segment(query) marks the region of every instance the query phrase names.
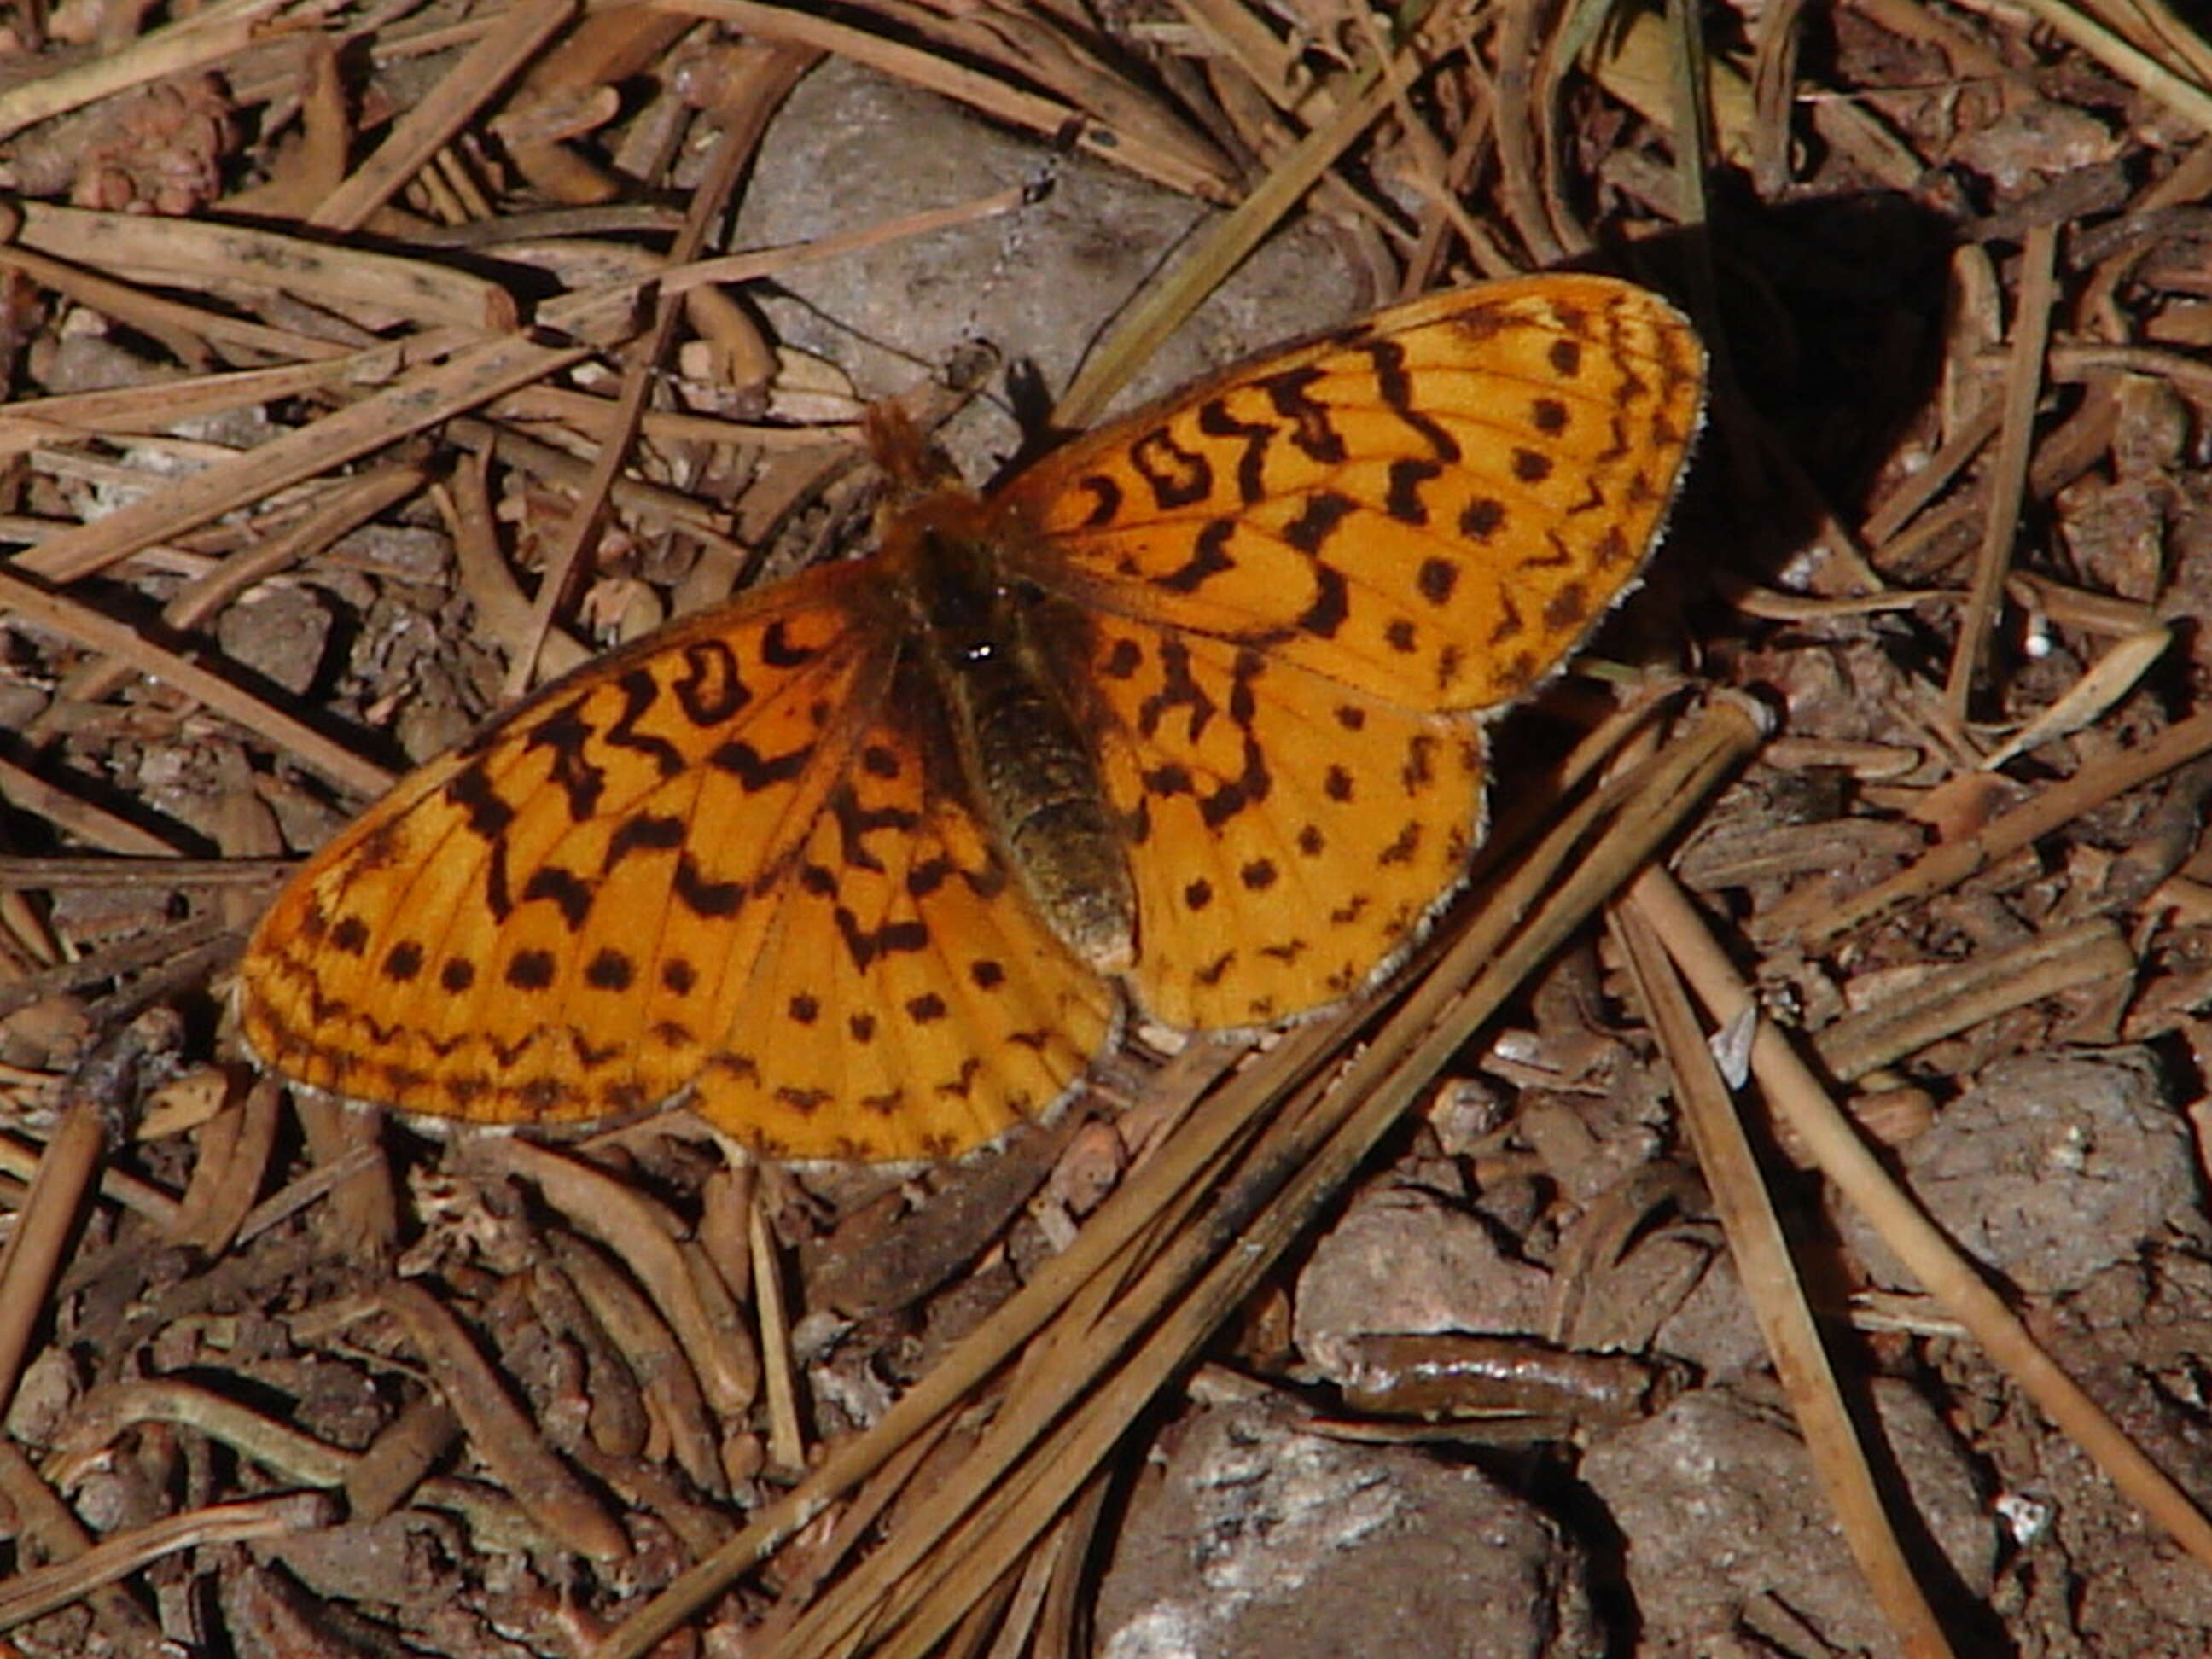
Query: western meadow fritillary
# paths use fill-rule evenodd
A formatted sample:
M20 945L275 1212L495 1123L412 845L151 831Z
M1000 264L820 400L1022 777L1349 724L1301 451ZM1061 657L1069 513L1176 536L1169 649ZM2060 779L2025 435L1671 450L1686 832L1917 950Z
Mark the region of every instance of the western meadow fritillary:
M1554 670L1635 578L1659 534L1701 415L1705 356L1692 328L1664 300L1606 277L1552 274L1431 295L1240 366L1066 445L987 495L938 487L896 505L870 557L821 566L678 623L552 684L404 782L314 858L279 896L249 946L239 978L244 1037L263 1060L298 1083L405 1110L501 1125L590 1122L680 1103L763 1153L898 1160L958 1153L1050 1107L1110 1040L1125 1005L1184 1029L1260 1027L1346 997L1384 970L1459 884L1482 826L1483 720Z

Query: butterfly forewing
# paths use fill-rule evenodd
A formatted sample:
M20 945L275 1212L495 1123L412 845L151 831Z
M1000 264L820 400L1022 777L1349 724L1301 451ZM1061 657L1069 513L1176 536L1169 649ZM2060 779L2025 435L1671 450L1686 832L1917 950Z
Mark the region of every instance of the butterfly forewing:
M1414 708L1484 708L1513 698L1565 657L1638 574L1656 538L1702 414L1703 354L1686 322L1664 299L1608 278L1553 275L1437 295L1387 311L1329 337L1259 361L1065 447L1009 483L1000 498L1039 532L1037 578L1097 608L1251 644L1330 678Z

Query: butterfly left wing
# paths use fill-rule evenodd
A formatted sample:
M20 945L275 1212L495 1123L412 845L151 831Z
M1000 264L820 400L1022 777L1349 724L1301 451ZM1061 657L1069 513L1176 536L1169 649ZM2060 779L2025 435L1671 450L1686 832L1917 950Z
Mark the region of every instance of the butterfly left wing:
M992 500L1012 524L1010 566L1089 622L1067 688L1098 733L1109 793L1132 826L1131 869L1139 896L1134 990L1149 1012L1175 1024L1212 1027L1267 1023L1342 997L1387 963L1455 884L1480 830L1482 753L1474 714L1505 705L1558 666L1636 577L1656 539L1702 414L1704 356L1692 330L1667 301L1611 278L1554 274L1430 296L1240 368L1074 441L1013 478Z
M988 831L945 777L929 708L899 693L900 620L880 603L881 572L862 563L819 568L594 662L406 780L316 856L270 905L240 968L240 1027L251 1048L289 1078L356 1100L495 1125L591 1124L682 1101L741 1141L778 1156L886 1160L948 1155L981 1143L1062 1095L1109 1034L1115 1012L1112 990L1054 937L1008 878Z

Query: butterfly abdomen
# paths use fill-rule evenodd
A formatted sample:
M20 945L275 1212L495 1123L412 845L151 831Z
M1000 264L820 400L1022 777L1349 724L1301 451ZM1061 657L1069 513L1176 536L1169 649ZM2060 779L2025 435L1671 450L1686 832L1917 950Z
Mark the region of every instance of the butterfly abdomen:
M1044 618L1053 602L1008 578L992 547L961 536L924 528L904 565L915 647L944 710L969 799L985 803L1002 849L1052 929L1080 958L1102 973L1119 973L1133 962L1135 904L1123 848L1091 746L1050 673Z

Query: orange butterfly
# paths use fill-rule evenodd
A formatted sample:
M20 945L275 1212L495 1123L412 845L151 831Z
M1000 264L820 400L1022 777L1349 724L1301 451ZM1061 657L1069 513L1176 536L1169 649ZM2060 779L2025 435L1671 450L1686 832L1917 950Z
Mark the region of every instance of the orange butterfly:
M1705 356L1692 328L1666 301L1610 278L1553 274L1429 296L1236 368L1066 445L987 495L939 487L896 505L871 556L817 568L678 623L544 689L466 744L416 772L318 854L279 896L251 942L238 979L244 1037L263 1060L295 1081L361 1101L491 1124L583 1123L680 1103L765 1154L899 1160L959 1153L1053 1106L1114 1035L1125 1005L1188 1030L1263 1026L1348 996L1390 966L1458 884L1483 825L1483 722L1558 666L1635 579L1658 536L1701 417Z

